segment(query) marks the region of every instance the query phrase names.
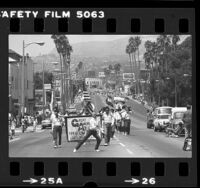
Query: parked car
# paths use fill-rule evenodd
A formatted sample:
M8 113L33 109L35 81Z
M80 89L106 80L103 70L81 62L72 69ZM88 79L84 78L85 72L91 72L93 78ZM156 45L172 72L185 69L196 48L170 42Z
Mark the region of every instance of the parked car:
M153 125L154 123L154 131L156 132L157 130L161 131L165 130L165 128L169 126L170 122L171 114L158 114L154 120Z
M162 114L172 114L172 111L173 107L165 106L161 106L163 107L157 107L155 110L155 115Z
M188 110L187 109L186 107L176 107L172 109L172 113L170 121L170 127L174 129L178 128L176 127L179 126L180 124L182 125L184 124L182 120L183 118L184 112ZM184 135L184 128L182 134Z
M50 119L46 119L42 121L41 129L42 128L43 129L47 128L51 128L52 127L52 123L51 123Z

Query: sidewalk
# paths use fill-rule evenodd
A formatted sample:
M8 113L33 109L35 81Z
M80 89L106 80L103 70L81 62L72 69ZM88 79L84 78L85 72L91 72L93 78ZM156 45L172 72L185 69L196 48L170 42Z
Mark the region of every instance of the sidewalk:
M33 127L34 126L31 126L27 127L27 128L24 133L33 132L34 132ZM15 133L22 133L22 127L17 128L15 129ZM41 129L41 125L37 125L36 128L36 132L40 131Z

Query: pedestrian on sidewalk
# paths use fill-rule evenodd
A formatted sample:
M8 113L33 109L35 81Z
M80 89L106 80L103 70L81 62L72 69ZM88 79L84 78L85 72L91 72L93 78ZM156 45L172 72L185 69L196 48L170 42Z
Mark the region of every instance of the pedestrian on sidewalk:
M100 123L97 118L96 114L93 111L92 115L92 119L91 117L90 123L85 136L84 137L77 145L73 151L74 152L75 152L85 143L88 138L92 135L95 137L97 142L96 141L95 149L98 153L100 150L98 149L101 142L101 139L99 135Z
M114 123L114 119L110 111L109 107L106 107L105 111L102 116L103 124L104 124L105 136L105 142L104 146L108 146L110 144L110 140L112 128L112 126Z
M192 137L192 110L191 105L187 105L187 110L188 111L184 112L183 119L182 119L184 124L185 132L185 138Z
M12 114L10 128L11 132L11 136L10 139L14 139L13 138L15 135L16 121L13 115Z
M62 121L60 116L59 118L59 111L56 107L55 109L54 107L53 112L51 115L51 118L50 118L52 125L53 136L54 148L61 147L62 133Z
M21 118L21 122L22 132L23 134L26 128L25 127L25 120L23 115Z
M33 118L33 131L36 132L37 123L37 119L35 115Z

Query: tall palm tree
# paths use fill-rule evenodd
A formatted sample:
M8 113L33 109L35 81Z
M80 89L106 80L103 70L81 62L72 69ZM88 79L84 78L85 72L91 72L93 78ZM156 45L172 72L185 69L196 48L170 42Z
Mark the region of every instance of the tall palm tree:
M141 43L141 38L137 36L135 38L135 44L137 52L137 57L138 55L137 60L138 63L137 68L137 73L138 79L140 80L140 73L141 64L139 56L140 55L139 51L139 47ZM138 88L140 91L140 82L141 81L139 81Z
M129 43L126 47L126 52L129 56L129 60L131 71L133 74L133 69L131 55L131 47Z
M72 51L72 47L69 43L68 38L64 35L52 35L51 37L54 41L58 54L59 53L61 65L61 72L63 72L63 68L64 66L64 71L66 75L67 78L70 77L70 56ZM64 81L63 83L63 79L61 79L63 90L65 94L64 98L63 96L62 96L64 99L63 104L63 110L65 110L66 106L66 97L69 104L69 99L70 95L69 90L70 90L69 85L69 81L66 85L65 79L65 75L64 77ZM67 93L66 91L67 88Z

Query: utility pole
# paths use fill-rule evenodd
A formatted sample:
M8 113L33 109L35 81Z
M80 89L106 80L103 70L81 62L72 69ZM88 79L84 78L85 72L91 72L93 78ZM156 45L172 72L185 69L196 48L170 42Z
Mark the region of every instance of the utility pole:
M44 82L44 78L45 80L44 75L44 60L43 63L43 120L45 116L44 114L45 110L44 111L45 101L45 95Z
M25 43L23 39L23 54L22 52L23 56L22 63L22 67L21 71L22 69L21 84L21 111L23 117L24 115L24 84L25 86L24 81L25 77L24 73L25 59Z

